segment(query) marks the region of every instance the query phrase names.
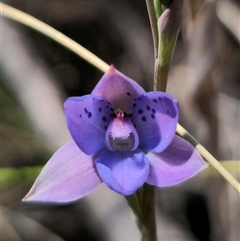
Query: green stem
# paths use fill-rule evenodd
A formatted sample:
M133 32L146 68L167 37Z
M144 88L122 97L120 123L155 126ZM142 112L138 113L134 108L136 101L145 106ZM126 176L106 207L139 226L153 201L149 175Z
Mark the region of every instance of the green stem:
M143 234L142 237L142 241L157 241L156 218L155 220L155 187L145 183L143 186L142 193L143 197L142 210L145 220L146 224L145 223L146 227L147 233Z
M158 20L161 15L163 11L162 10L161 4L161 0L154 0L154 9L156 13L156 15Z
M138 190L135 194L128 196L125 197L128 203L131 208L135 218L136 223L141 233L141 241L157 241L156 229L155 214L155 187L148 184L144 184L143 187Z
M170 68L170 66L162 66L158 58L155 62L154 79L154 90L157 91L161 91L165 92L167 87L167 83L168 75Z
M154 74L154 90L157 91L166 91L168 74L170 67L162 66L161 60L160 60L162 52L160 48L160 44L161 36L159 36L158 25L158 20L163 12L166 8L166 6L170 6L170 2L172 2L172 0L168 1L152 0L146 0L147 8L149 16L152 33L153 38L154 50L155 61Z
M150 21L150 23L153 39L154 50L154 54L155 58L157 58L158 52L158 44L159 42L157 22L157 18L154 7L153 0L146 0L146 3L149 17Z
M138 227L140 232L141 232L142 236L146 236L145 235L146 232L147 234L146 225L145 219L143 214L139 197L138 193L137 192L129 196L125 196L126 200L127 200L128 204L131 209L135 219L135 221Z
M175 48L179 32L181 27L183 0L161 0L160 4L161 6L162 14L158 20L158 31L159 37L158 35L159 40L158 49L158 57L155 62L154 83L154 89L158 91L166 91L168 75L171 66L172 58Z

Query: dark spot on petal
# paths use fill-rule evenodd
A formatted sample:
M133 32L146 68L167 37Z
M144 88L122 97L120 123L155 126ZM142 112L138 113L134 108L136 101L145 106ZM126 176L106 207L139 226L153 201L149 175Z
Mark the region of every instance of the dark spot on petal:
M131 118L132 116L131 112L128 116L129 117Z
M151 114L151 118L154 119L155 119L155 115L153 114Z
M141 110L140 108L138 111L138 114L142 114L143 112L142 108Z
M101 118L103 119L102 120L105 122L107 121L107 117L105 116Z
M104 101L102 98L100 101Z
M165 111L167 112L165 113L170 114L170 111L168 110Z
M159 101L162 101L162 98L160 97L158 97Z
M107 130L107 126L104 126L104 129Z
M106 108L109 108L109 105L107 105Z
M97 109L99 110L100 113L102 110L102 108Z
M135 129L136 127L136 125L134 124Z
M137 97L137 100L141 100L140 96L138 99Z
M79 117L80 117L81 119L82 115L81 113Z
M146 122L144 121L146 121L146 117L144 116L142 117L142 121Z
M153 99L153 102L157 103L157 99Z
M84 109L84 110L87 115L88 111L85 107Z
M153 111L151 112L156 113L156 110L154 109L151 110Z
M136 104L134 102L133 107L136 107Z
M129 96L131 95L129 92L125 93Z
M147 105L146 108L147 110L151 110L151 107Z
M92 117L92 113L90 112L88 112L88 118L91 118Z
M110 108L110 111L114 111L114 109L112 108Z

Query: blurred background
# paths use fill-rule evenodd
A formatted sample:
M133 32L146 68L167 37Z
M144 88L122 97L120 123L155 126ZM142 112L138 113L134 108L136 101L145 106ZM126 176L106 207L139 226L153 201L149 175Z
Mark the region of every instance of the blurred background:
M101 72L68 50L45 36L25 26L1 17L1 121L1 241L134 241L141 240L129 209L123 197L109 190L104 184L78 202L71 205L56 206L52 205L37 205L21 203L22 199L32 185L41 168L56 150L70 139L65 123L62 105L65 99L69 96L88 94L102 76ZM179 100L181 112L180 123L210 151L218 160L240 160L240 35L239 29L240 3L236 0L185 0L182 27L177 44L169 77L167 91ZM153 85L153 49L149 21L144 0L119 1L103 0L44 0L40 1L22 0L9 0L4 2L41 20L65 34L91 51L99 57L139 83L147 90L151 90ZM158 241L237 241L240 237L240 197L233 188L214 171L204 171L195 177L177 186L157 190L157 217ZM240 166L235 163L230 172L240 181Z

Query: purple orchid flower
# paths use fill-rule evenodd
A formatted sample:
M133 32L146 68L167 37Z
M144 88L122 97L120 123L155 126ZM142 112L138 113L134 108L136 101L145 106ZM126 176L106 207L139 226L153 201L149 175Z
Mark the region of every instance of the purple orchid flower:
M176 99L166 93L154 91L146 93L138 84L111 67L109 71L103 76L90 95L68 98L64 104L68 128L74 141L65 145L56 152L45 166L29 192L23 200L28 201L59 202L71 202L82 197L104 182L108 187L122 195L129 195L137 191L145 182L160 187L164 187L174 185L188 179L207 166L205 162L196 150L185 140L175 135L179 115L178 104Z

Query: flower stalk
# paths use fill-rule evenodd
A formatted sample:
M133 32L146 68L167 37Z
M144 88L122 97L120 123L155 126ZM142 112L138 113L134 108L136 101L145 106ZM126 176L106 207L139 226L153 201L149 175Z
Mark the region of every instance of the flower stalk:
M158 52L158 46L159 42L158 37L157 18L154 7L153 2L153 0L146 0L146 3L149 17L150 21L150 23L152 34L153 39L154 53L155 58L157 58Z
M145 218L146 222L147 234L142 236L142 241L157 241L156 218L155 220L155 187L150 185L146 183L145 185L144 183L142 190L143 202L142 204L143 214Z
M183 0L161 0L146 0L150 21L151 26L154 45L155 64L154 69L154 90L161 91L166 91L168 74L171 66L172 58L174 52L177 39L180 29L181 25L183 2Z
M130 196L126 196L126 199L134 215L136 223L138 227L142 237L141 236L141 241L157 241L157 236L155 218L155 188L152 186L146 183L136 193Z

